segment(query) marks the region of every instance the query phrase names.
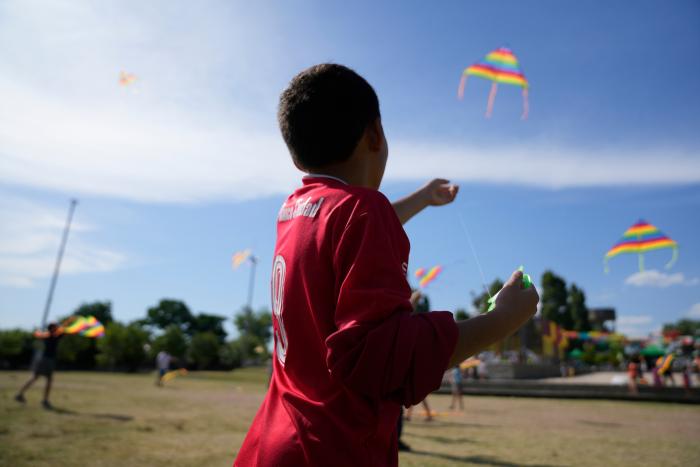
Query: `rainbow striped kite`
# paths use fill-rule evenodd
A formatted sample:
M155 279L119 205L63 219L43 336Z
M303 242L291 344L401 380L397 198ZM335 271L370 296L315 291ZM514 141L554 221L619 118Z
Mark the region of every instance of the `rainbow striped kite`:
M423 288L436 279L438 275L442 272L442 266L436 265L430 269L426 272L425 268L420 268L414 273L416 278L419 278L419 287Z
M644 262L643 253L654 250L666 248L671 248L673 251L671 260L666 265L667 269L673 266L677 259L678 255L678 244L653 225L643 220L639 220L638 222L624 232L623 236L606 254L604 260L605 272L608 272L608 259L624 253L637 253L639 256L639 270L644 271Z
M486 119L491 117L495 100L498 83L520 86L522 88L523 104L523 112L521 116L523 120L527 118L529 111L529 107L528 92L529 84L521 70L517 59L511 50L505 47L501 47L486 55L483 60L465 69L461 78L458 90L458 98L462 100L467 80L469 76L476 76L482 78L491 80L492 84L488 99L486 114Z
M85 317L81 316L77 316L75 320L68 326L64 327L64 333L69 334L79 334L86 337L95 338L103 337L105 332L104 326L93 316L89 316Z

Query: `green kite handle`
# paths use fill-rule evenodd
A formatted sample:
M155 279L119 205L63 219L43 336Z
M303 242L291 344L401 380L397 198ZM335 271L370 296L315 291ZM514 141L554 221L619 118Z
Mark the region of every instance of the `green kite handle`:
M532 286L532 282L531 278L529 274L524 273L524 266L521 265L518 269L519 271L523 272L522 281L523 289L526 289ZM495 296L490 297L487 303L489 304L488 309L487 307L487 312L491 312L495 309L496 303L496 299L500 291L494 295Z

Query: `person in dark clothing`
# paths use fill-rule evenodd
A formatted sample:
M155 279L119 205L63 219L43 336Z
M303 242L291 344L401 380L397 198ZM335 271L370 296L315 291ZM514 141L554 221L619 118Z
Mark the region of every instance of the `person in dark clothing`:
M24 394L40 376L45 376L47 379L42 402L43 407L47 409L52 409L49 399L52 383L52 377L55 366L58 345L60 340L64 335L64 326L67 326L72 319L70 318L59 326L55 323L49 324L47 331L35 331L34 337L43 340L43 351L35 360L33 364L33 376L25 384L15 396L16 401L22 403L26 402Z

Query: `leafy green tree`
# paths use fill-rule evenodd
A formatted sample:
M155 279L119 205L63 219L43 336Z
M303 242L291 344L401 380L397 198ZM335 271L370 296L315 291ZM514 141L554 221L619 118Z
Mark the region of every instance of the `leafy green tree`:
M578 288L576 284L572 284L569 288L567 302L568 300L568 307L570 315L573 321L573 330L580 331L591 331L591 326L588 317L589 310L588 309L585 302L586 301L585 294L582 289Z
M15 369L28 366L31 362L33 353L33 337L31 333L27 331L19 329L14 329L10 330L0 330L0 368L8 368Z
M145 323L163 330L171 326L177 326L182 332L187 332L192 325L194 318L191 312L185 303L179 300L167 299L162 299L156 306L152 307L147 310L147 317Z
M272 320L270 310L262 309L256 313L246 307L235 318L234 322L241 336L251 336L256 338L264 347L271 337L272 333Z
M416 312L421 313L430 312L431 310L429 297L426 295L422 294L420 298L416 304L415 309Z
M551 271L545 271L542 277L541 305L542 307L541 311L544 318L555 322L566 329L571 330L573 329L574 324L569 307L567 290L565 280Z
M241 366L243 359L243 353L240 342L237 340L229 342L222 345L219 350L219 361L226 369L234 369Z
M675 323L670 323L664 324L663 328L663 332L673 331L677 331L681 335L700 336L700 320L682 319Z
M465 309L460 308L456 310L454 314L455 316L455 320L460 321L466 320L470 317L468 313Z
M485 291L478 295L473 296L472 303L478 314L482 314L487 312L489 306L488 301L491 295L493 296L500 291L504 284L501 280L497 278L492 282L488 288L489 293L488 295Z
M224 329L223 324L226 319L225 317L203 313L199 313L198 315L194 316L188 329L188 333L193 336L198 333L204 333L208 332L214 334L221 344L224 342L227 335L226 331Z
M188 354L189 360L193 362L197 368L201 370L209 368L218 363L219 355L221 344L218 336L211 332L201 332L193 335L190 344Z
M185 355L188 347L188 342L185 334L180 327L174 324L166 327L165 332L154 339L151 349L152 357L162 350L164 350L174 357L182 359Z
M267 359L269 355L264 342L263 343L257 335L245 334L240 336L235 342L237 343L243 362L254 363L259 363Z
M110 301L99 302L101 301L96 301L91 303L83 303L74 311L73 315L88 316L93 316L105 326L113 321L112 310L112 305Z
M95 339L74 334L72 335L65 335L60 341L58 345L57 356L57 360L65 367L75 369L92 369L95 367L97 351Z
M111 322L106 328L104 337L100 338L97 343L98 351L97 362L100 366L112 369L122 368L132 372L137 370L146 361L146 352L145 347L149 339L149 333L135 322L126 326L117 322Z

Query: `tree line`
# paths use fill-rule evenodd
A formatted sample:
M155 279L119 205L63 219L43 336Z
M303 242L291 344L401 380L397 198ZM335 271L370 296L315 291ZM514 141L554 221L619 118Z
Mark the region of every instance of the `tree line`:
M192 369L233 369L245 364L264 362L269 356L268 345L271 335L271 315L267 309L255 311L245 308L235 316L234 323L239 333L237 339L229 339L223 325L227 317L204 313L193 313L183 301L172 299L162 299L154 306L147 309L145 317L128 323L123 323L113 319L111 301L101 301L82 304L70 315L95 316L105 327L105 336L99 339L91 339L77 335L67 335L62 338L58 350L57 361L61 368L87 370L99 368L113 370L135 371L152 366L155 357L162 349L177 359L177 364ZM25 368L30 366L37 343L30 332L22 329L0 330L0 368Z

